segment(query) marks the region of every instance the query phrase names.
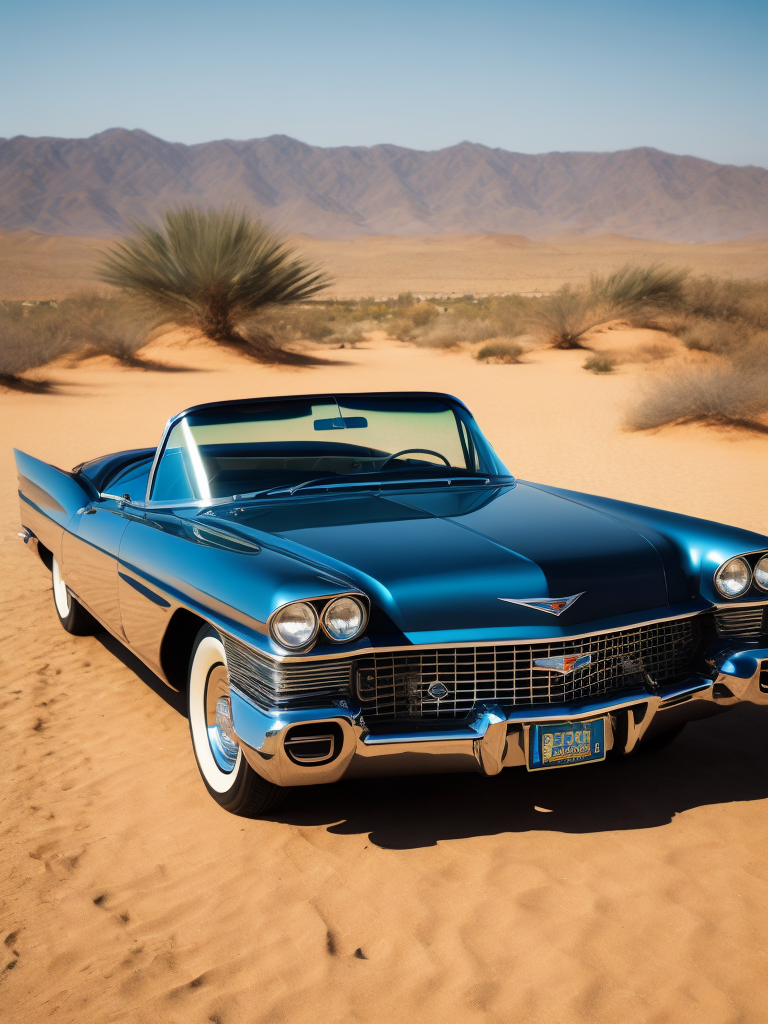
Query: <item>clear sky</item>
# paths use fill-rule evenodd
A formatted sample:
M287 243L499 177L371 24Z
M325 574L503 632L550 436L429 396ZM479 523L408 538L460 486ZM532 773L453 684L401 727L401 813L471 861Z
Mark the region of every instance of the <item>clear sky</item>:
M0 135L84 137L111 127L141 128L166 139L187 143L286 134L317 146L390 144L433 150L464 140L530 153L558 150L615 150L645 145L729 163L768 166L768 1L659 0L562 2L558 0L405 0L383 2L311 0L3 0L0 9Z

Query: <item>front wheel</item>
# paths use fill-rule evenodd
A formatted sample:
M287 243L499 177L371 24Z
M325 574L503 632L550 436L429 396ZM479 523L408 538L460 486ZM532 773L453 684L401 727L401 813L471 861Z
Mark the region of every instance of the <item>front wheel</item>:
M286 796L286 790L262 778L248 764L237 741L231 719L230 691L225 650L219 634L209 625L198 633L191 656L188 680L188 716L193 748L197 764L208 792L221 807L234 814L252 816L267 813L278 805Z
M83 636L92 634L98 627L95 620L70 593L62 576L59 565L56 559L52 558L51 568L54 603L57 615L62 626L70 634Z

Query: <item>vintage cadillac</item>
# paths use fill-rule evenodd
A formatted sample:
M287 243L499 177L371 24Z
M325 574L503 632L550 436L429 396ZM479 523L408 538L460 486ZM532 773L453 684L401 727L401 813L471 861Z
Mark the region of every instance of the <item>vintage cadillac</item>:
M531 771L584 764L664 746L688 723L724 711L741 701L768 704L768 536L672 513L516 479L506 470L462 401L441 393L404 392L312 395L222 402L192 407L169 420L158 447L119 452L79 464L69 473L17 451L22 534L52 574L54 607L65 630L81 635L103 626L170 686L187 692L192 747L207 790L224 809L241 814L267 813L290 788L361 776L473 771L491 776L512 765Z

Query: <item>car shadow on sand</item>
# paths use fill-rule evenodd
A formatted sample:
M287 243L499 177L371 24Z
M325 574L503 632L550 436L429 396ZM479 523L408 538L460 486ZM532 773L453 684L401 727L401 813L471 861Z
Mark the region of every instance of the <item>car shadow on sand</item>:
M474 774L432 775L343 781L333 785L302 787L290 792L285 803L268 818L298 827L325 826L332 835L368 835L369 841L385 849L409 849L433 846L441 841L516 832L585 833L659 827L670 823L674 815L702 805L768 799L768 707L743 704L720 716L689 724L679 738L664 750L574 768L533 773L514 767L489 778ZM110 634L100 630L95 638L179 715L186 717L186 695L174 691Z
M371 842L388 849L408 849L432 846L445 840L530 831L585 833L656 827L669 824L675 815L701 805L768 798L768 707L741 705L725 715L692 724L665 750L568 769L529 773L522 768L507 769L491 779L476 775L446 775L357 780L297 790L271 818L299 826L326 825L328 832L341 835L367 834Z

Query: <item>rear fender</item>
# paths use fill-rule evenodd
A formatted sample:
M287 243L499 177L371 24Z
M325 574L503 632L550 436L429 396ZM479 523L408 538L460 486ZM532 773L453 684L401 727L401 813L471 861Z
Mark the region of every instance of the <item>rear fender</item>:
M98 492L86 478L77 476L34 458L18 450L14 450L17 468L21 523L28 530L61 561L61 542L64 530L78 510L98 497Z

